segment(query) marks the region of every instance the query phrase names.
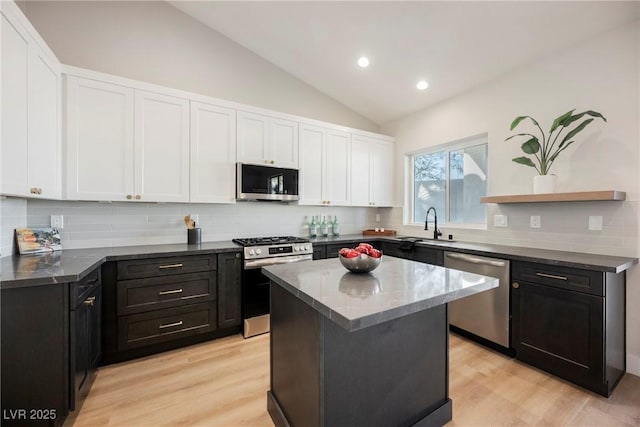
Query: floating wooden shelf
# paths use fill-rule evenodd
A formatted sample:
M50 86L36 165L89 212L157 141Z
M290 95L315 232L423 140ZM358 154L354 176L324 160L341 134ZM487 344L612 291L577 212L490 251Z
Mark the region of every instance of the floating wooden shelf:
M626 193L621 191L610 190L604 191L596 191L578 192L558 193L536 194L509 195L499 196L487 196L480 199L481 203L496 203L500 204L519 203L563 202L590 201L624 201L626 198Z

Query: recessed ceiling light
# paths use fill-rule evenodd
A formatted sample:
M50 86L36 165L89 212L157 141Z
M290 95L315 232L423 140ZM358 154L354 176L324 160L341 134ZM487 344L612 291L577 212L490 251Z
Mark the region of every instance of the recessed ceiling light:
M423 90L427 89L429 85L428 84L425 80L422 80L418 82L416 86L418 90Z
M369 59L366 57L363 56L359 58L357 62L360 67L365 68L369 66Z

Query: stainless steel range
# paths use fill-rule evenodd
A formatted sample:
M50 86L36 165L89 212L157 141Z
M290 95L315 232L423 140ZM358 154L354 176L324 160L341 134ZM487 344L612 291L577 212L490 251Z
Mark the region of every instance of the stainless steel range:
M242 296L241 300L243 324L243 334L245 338L269 332L270 328L269 306L270 300L270 283L268 278L261 273L261 267L285 263L300 262L313 260L313 248L308 239L290 236L272 237L233 239L234 242L244 247L243 253Z

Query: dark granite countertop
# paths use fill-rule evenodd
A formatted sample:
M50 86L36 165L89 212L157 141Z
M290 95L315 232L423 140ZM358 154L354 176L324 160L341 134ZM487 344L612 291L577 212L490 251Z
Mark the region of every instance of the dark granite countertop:
M513 260L524 261L605 272L619 273L628 269L638 263L638 258L623 257L562 251L482 243L451 241L443 240L435 241L426 239L415 244L419 246L430 247L444 250ZM393 237L377 237L357 235L345 235L336 237L318 238L310 240L315 244L348 243L362 241L385 241L398 242L402 240L403 236Z
M370 273L358 274L348 272L338 259L317 260L312 263L296 263L276 265L262 268L266 276L334 322L351 332L395 319L490 289L498 287L498 279L389 256L385 256L377 269Z
M7 257L0 259L0 289L4 289L72 282L79 280L88 274L95 268L107 261L176 256L188 254L209 254L225 252L241 252L241 247L230 241L206 242L198 245L174 244L135 246L66 250L45 254L38 254Z

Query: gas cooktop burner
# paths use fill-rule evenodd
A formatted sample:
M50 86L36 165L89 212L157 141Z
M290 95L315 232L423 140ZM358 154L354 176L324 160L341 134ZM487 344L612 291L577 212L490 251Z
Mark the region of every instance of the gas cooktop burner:
M272 245L294 243L305 243L310 241L304 238L297 237L291 236L277 236L275 237L265 237L251 238L233 239L233 242L237 243L244 247L249 246L259 246Z

